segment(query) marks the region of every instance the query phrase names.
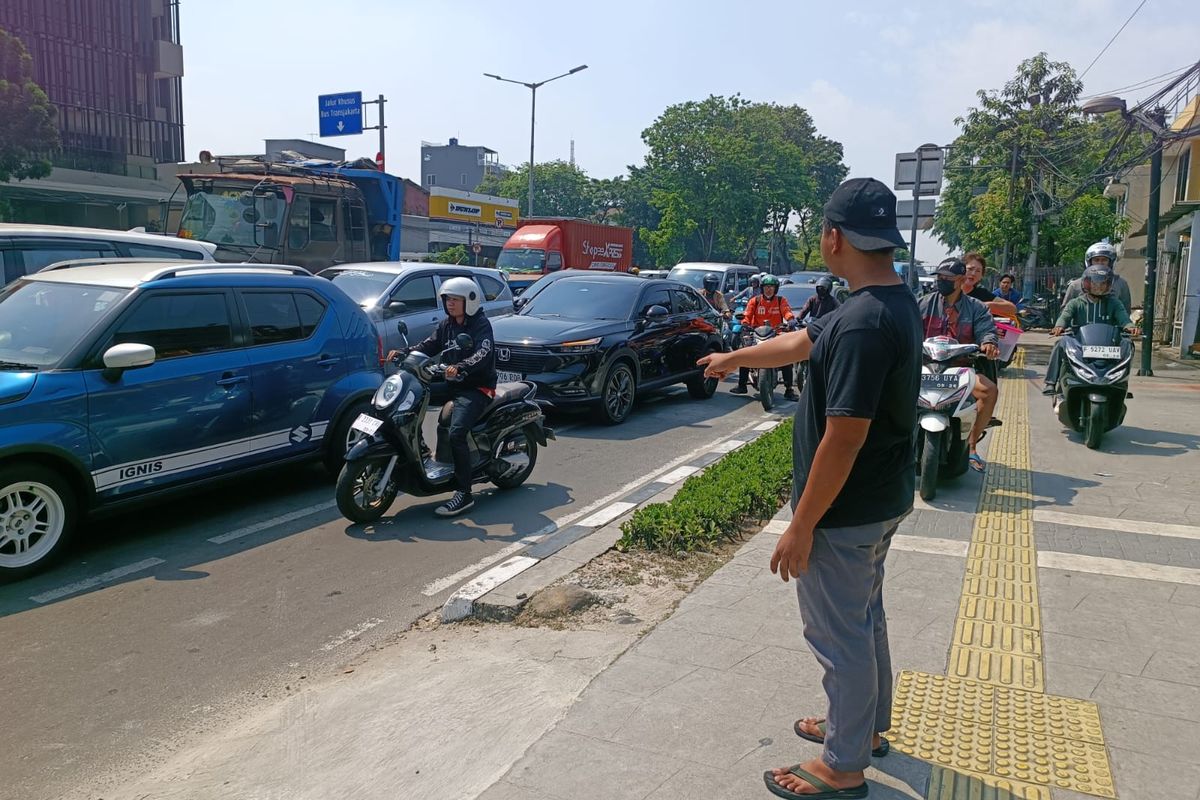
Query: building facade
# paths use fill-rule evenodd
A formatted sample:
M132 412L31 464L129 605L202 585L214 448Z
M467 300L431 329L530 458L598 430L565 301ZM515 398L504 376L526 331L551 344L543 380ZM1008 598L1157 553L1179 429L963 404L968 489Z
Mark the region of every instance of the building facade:
M162 172L159 165L180 163L184 156L181 79L183 67L178 0L5 0L0 5L0 27L21 40L32 56L34 77L56 108L62 148L53 158L54 172L48 179L0 185L0 195L9 200L21 221L125 227L153 224L163 218L166 201L174 187L173 168Z
M445 146L423 141L421 148L421 164L422 172L421 183L424 188L441 187L468 192L474 192L487 175L503 175L508 170L499 163L497 152L486 147L461 145L457 138L451 138Z

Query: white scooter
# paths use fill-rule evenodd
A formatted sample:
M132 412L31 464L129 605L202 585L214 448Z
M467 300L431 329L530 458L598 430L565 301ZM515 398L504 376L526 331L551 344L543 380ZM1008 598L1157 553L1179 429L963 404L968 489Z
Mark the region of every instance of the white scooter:
M950 337L938 336L924 340L922 351L922 370L918 401L917 466L919 477L919 494L923 500L935 498L939 476L954 478L968 471L969 435L976 421L977 403L973 393L977 382L976 372L971 366L950 366L977 353L980 347L974 344L960 344Z

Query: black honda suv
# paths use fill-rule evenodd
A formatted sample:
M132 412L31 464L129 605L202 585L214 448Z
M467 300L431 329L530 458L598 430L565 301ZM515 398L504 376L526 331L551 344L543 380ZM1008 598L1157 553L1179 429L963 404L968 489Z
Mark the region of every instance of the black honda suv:
M519 308L518 314L493 320L497 365L500 381L530 380L539 386L539 397L559 406L595 404L604 422L618 424L628 417L638 393L684 382L693 398L706 399L713 395L718 381L705 378L695 361L707 353L723 350L719 316L695 290L679 281L631 279L628 275L579 272L551 282Z

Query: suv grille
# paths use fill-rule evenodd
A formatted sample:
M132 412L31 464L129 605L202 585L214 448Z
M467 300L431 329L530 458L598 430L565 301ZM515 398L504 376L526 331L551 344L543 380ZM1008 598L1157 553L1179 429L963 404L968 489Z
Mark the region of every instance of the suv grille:
M554 356L544 348L507 345L502 343L497 343L496 366L498 370L537 374L547 371ZM503 358L506 353L508 358Z

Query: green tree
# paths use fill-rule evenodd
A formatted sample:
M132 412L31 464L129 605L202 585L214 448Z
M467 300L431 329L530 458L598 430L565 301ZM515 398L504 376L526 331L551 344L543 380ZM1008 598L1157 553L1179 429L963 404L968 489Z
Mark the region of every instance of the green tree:
M683 200L678 194L659 190L654 193L652 203L660 211L660 218L655 230L644 227L639 229L639 236L646 244L654 264L661 268L669 268L683 260L686 249L686 242L696 230L696 222L687 216Z
M470 256L465 245L458 244L434 254L430 260L435 263L450 264L466 264L470 262Z
M59 133L54 120L55 111L44 92L34 81L32 75L32 60L24 44L17 38L0 29L0 183L16 180L47 177L52 168L48 156L59 148ZM8 217L6 204L0 203L0 220Z
M1123 147L1114 147L1121 120L1089 119L1080 112L1078 101L1082 85L1069 63L1052 61L1044 52L1019 64L1016 75L1001 90L979 90L979 104L955 121L962 131L952 145L946 164L946 183L935 215L934 234L951 249L997 253L1008 249L1009 265L1024 261L1029 251L1031 225L1036 215L1040 225L1038 263L1060 263L1075 246L1075 237L1113 236L1119 233L1117 215L1109 202L1100 196L1101 188L1096 178L1105 165L1138 145L1136 137L1121 140ZM1086 228L1064 228L1086 222Z
M593 218L595 211L595 196L591 181L582 169L565 161L557 160L538 164L534 167L534 210L537 216L581 218ZM475 191L486 194L519 200L521 216L528 216L528 164L524 164L503 176L488 175Z

